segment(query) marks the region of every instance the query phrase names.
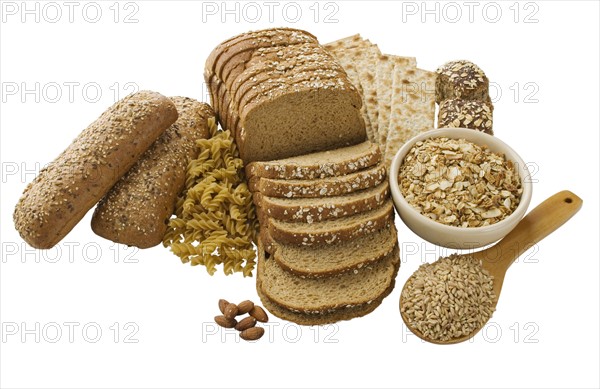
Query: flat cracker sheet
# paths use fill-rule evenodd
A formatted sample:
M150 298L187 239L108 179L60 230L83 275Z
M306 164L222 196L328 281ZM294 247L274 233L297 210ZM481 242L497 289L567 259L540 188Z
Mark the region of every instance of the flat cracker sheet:
M363 98L363 103L360 109L360 113L364 120L367 136L370 141L376 142L375 136L367 111L366 103L364 101L364 92L354 58L352 51L362 49L369 47L371 43L361 38L359 34L329 43L323 46L335 56L344 68L350 80L357 88Z
M391 109L392 89L394 69L397 67L399 72L403 68L416 68L416 58L412 57L403 57L383 54L379 56L376 68L376 75L375 79L377 92L378 108L378 121L377 142L383 146L386 142L388 132Z
M435 73L416 68L416 59L412 57L403 57L391 55L382 55L378 46L356 34L325 45L323 46L337 57L351 80L363 95L363 106L361 110L365 123L369 140L379 144L384 156L384 160L388 169L397 150L410 138L420 133L434 128L435 104Z
M386 165L389 169L392 159L400 148L407 140L420 133L434 128L435 104L435 85L436 73L416 68L412 69L399 67L394 70L391 105L392 106L386 145L384 155Z

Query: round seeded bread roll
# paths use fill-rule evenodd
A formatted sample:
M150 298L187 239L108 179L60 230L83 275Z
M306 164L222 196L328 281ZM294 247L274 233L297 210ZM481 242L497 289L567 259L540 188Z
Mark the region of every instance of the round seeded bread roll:
M114 104L86 129L52 162L27 186L15 209L13 216L16 229L24 240L34 248L45 249L51 248L64 238L83 217L133 165L150 146L177 118L177 110L172 101L158 93L149 91L141 91L128 96Z
M443 100L452 99L475 100L490 102L489 91L489 81L482 69L472 62L465 60L457 60L448 62L437 69L436 88L436 101L439 105Z
M468 128L484 132L493 136L493 107L491 103L482 101L471 101L459 99L449 99L441 102L439 106L438 123L439 128L449 127L454 128Z

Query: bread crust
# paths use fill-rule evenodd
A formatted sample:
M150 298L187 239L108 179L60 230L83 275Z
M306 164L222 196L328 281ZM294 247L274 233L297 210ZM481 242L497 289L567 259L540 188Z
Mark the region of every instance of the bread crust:
M231 59L236 57L240 53L246 50L256 50L262 47L280 46L310 41L318 42L315 36L306 31L297 29L296 28L274 28L247 32L231 38L217 46L208 56L205 67L209 72L218 76L223 80L223 69Z
M295 200L290 200L283 204L277 201L279 199L265 196L258 192L253 193L253 200L256 206L260 208L267 216L282 221L311 223L328 220L332 220L353 215L375 209L383 205L389 198L389 184L385 181L375 187L366 189L357 193L369 192L365 197L348 198L348 195L333 197L317 198L306 201L299 202Z
M328 155L332 155L339 152L343 152L345 149L340 149L311 154L317 162L311 163L297 163L293 158L273 161L259 161L248 164L245 169L247 177L258 177L276 179L314 179L345 175L377 165L381 161L382 157L380 148L374 143L368 142L370 146L369 149L359 154L354 155L342 162L321 162Z
M311 180L284 180L263 178L255 176L249 179L249 187L252 192L260 192L264 195L273 197L290 198L308 198L330 196L338 196L377 186L385 180L386 176L386 170L384 165L380 164L379 165L363 170L342 176Z
M355 239L359 237L373 233L383 228L388 228L393 221L393 208L391 200L389 200L378 208L365 212L333 221L326 221L309 224L305 223L288 223L279 221L264 216L260 216L261 222L261 228L266 228L274 241L279 243L300 245L305 246L317 246L323 244L334 244ZM339 222L339 226L316 229L319 227L333 225L333 222ZM257 209L257 213L261 213L263 209Z
M208 105L186 97L171 97L179 113L179 119L165 131L99 203L95 210L91 224L93 231L98 235L114 242L147 249L161 243L167 229L168 221L173 213L178 196L184 188L186 177L186 169L189 161L197 155L196 140L210 137L209 119L215 120L213 110Z
M374 254L369 252L361 254L366 255L361 260L326 270L322 270L308 269L307 267L284 258L283 249L280 244L274 244L272 257L282 269L303 278L318 278L335 276L341 274L352 271L357 271L367 265L375 263L381 260L391 253L397 245L397 231L393 223L381 229L390 235L390 240L386 242L386 245L381 252ZM315 250L319 250L317 247Z
M13 218L17 230L25 241L33 247L41 249L50 249L64 238L83 217L133 165L150 146L177 118L177 110L172 101L156 92L141 91L128 96L114 104L89 126L52 162L27 186L14 211Z

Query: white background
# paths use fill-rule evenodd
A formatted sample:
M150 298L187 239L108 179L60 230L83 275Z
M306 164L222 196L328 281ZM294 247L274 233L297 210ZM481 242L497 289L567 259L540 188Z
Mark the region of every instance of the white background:
M89 2L3 2L0 46L2 95L1 138L2 179L0 220L2 248L0 310L2 326L0 381L1 387L288 387L321 386L352 387L599 387L599 183L599 2L391 2L313 2L236 3L179 1ZM417 238L397 219L403 259L395 290L373 314L327 327L299 327L273 317L265 337L256 343L239 342L231 332L215 331L211 320L218 312L217 299L258 301L253 278L217 274L210 278L203 268L184 265L163 246L141 251L115 245L92 234L89 213L58 247L47 252L28 248L13 228L12 213L19 196L41 166L54 159L74 137L112 103L136 87L207 100L202 75L205 58L219 42L246 30L287 25L307 29L326 42L359 32L389 54L417 56L419 67L430 70L451 59L468 58L483 67L493 84L496 135L516 149L534 170L535 181L531 208L559 190L570 189L584 199L584 207L571 221L524 255L509 270L493 322L471 342L450 346L438 346L421 342L404 327L398 311L399 293L406 279L421 263L449 253Z

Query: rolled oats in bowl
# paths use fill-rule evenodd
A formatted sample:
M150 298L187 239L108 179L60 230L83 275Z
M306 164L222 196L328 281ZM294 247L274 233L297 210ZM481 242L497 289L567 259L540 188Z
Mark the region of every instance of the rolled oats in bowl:
M494 224L508 217L518 207L523 190L517 167L503 155L491 151L485 146L481 146L467 140L442 137L433 137L416 142L406 155L399 169L398 178L399 189L407 203L423 215L441 224L458 227L481 227Z

